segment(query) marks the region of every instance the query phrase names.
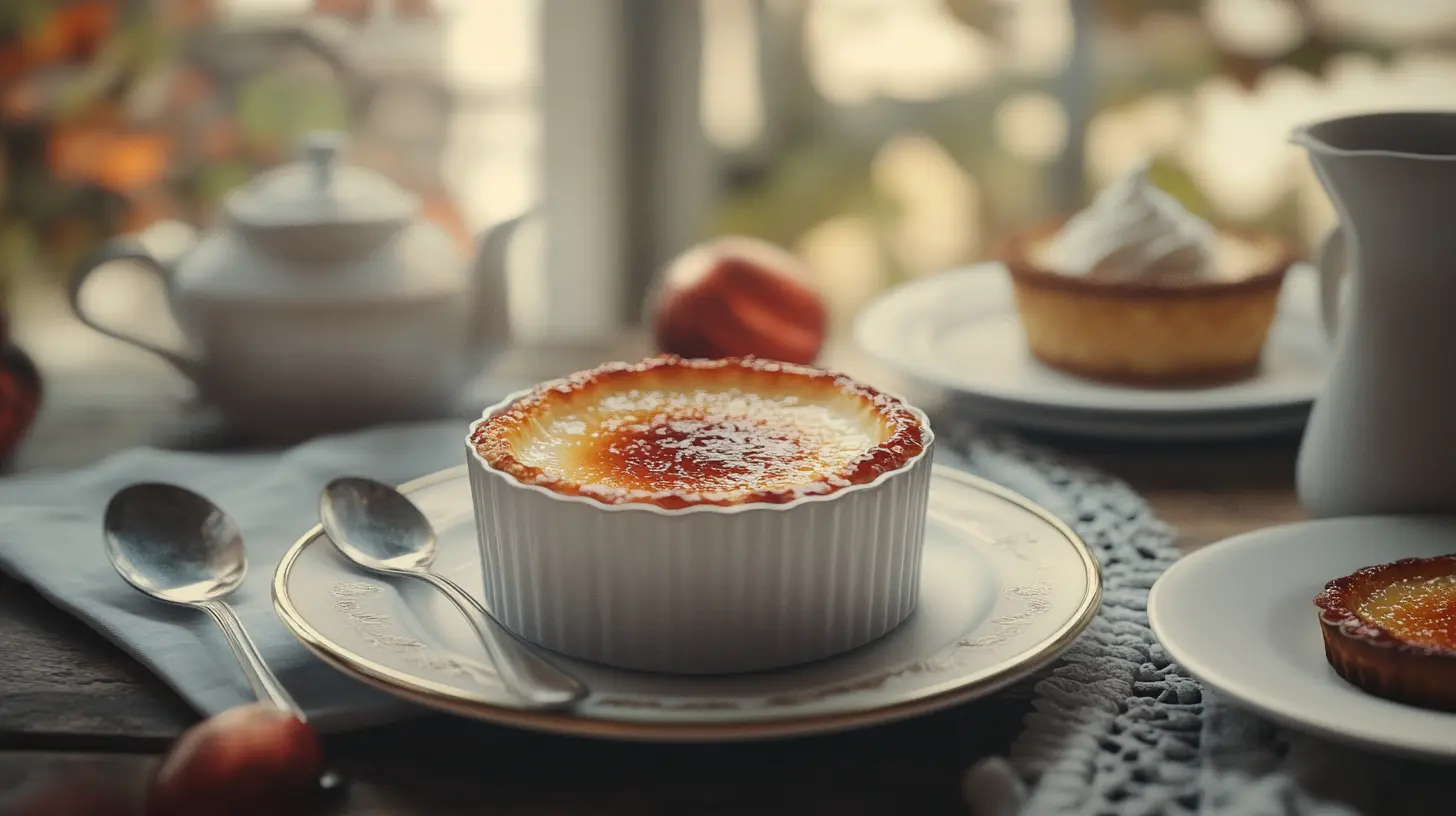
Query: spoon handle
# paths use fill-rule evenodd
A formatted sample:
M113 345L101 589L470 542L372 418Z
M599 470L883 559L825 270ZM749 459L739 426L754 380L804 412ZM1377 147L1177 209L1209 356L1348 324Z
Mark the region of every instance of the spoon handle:
M268 667L254 643L231 606L222 601L206 601L199 605L212 616L222 630L257 698L267 701L296 718L299 722L307 723L308 719L304 711ZM344 789L345 777L332 767L325 767L316 783L321 791L331 794Z
M212 616L222 630L256 696L261 700L267 700L303 722L307 722L304 712L266 665L256 647L232 608L222 601L207 601L199 605Z
M426 571L411 571L410 574L434 586L447 596L468 619L484 644L502 680L509 690L539 707L560 707L569 705L585 696L586 688L576 680L522 644L498 623L479 602L448 578Z

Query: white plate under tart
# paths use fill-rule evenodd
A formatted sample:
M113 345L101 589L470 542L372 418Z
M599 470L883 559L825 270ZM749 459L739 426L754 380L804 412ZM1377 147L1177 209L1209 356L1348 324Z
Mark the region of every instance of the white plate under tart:
M1362 568L1410 557L1428 557L1450 553L1456 546L1456 518L1391 516L1338 518L1289 524L1238 536L1199 550L1171 566L1151 588L1147 609L1151 628L1173 659L1224 699L1293 728L1371 750L1443 762L1456 762L1456 714L1417 707L1375 696L1342 679L1327 662L1315 598L1328 582Z
M824 661L774 672L727 675L673 675L629 671L553 656L594 690L575 710L546 713L522 710L500 684L469 625L430 587L363 574L339 556L318 527L308 531L283 558L273 580L274 605L282 621L309 649L344 673L410 701L468 717L547 732L632 740L700 741L750 739L829 732L903 719L987 695L1051 662L1089 624L1098 609L1102 582L1090 549L1065 525L1018 494L940 465L933 470L919 605L898 628L870 645ZM441 546L438 568L472 592L482 590L470 488L462 466L402 486L436 526Z
M862 310L853 329L857 345L880 363L912 381L916 387L984 419L1042 431L1121 439L1184 440L1226 439L1299 430L1307 419L1309 407L1323 384L1331 353L1319 322L1316 278L1307 263L1290 268L1259 372L1248 380L1207 388L1137 388L1098 383L1053 370L1030 357L1016 311L1010 279L1001 263L988 262L929 276L893 289Z

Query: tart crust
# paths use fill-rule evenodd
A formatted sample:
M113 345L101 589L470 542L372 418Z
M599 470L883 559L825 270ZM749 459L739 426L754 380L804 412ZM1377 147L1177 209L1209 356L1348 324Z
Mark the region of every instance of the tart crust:
M1404 583L1417 585L1401 591L1405 597L1414 597L1423 591L1439 592L1430 581L1456 581L1456 554L1425 558L1410 558L1362 569L1333 581L1315 598L1328 662L1341 677L1371 694L1396 701L1444 711L1456 711L1456 623L1456 604L1449 603L1449 596L1426 599L1444 601L1422 611L1407 614L1413 616L1407 624L1417 632L1401 632L1361 611L1381 593Z
M806 496L828 494L907 466L924 451L926 443L921 416L896 398L846 376L815 368L754 358L692 359L665 354L635 363L610 363L542 384L477 426L468 441L486 464L524 484L540 486L562 495L587 497L606 504L648 504L670 510L705 505L784 504ZM849 408L874 429L876 437L858 450L828 458L812 438L801 438L797 428L778 420L772 412L755 416L753 403L729 416L709 405L707 411L693 402L628 411L629 426L600 426L591 443L596 451L610 451L611 460L601 464L615 484L583 479L526 461L521 447L554 411L598 404L592 400L671 389L675 383L701 393L718 392L760 396L803 395L822 405ZM711 464L692 457L667 460L661 450L673 444L698 444L706 438L726 448ZM633 482L635 472L661 473L665 465L673 469L668 488L660 477ZM757 488L752 480L766 468L778 474ZM759 458L759 465L737 467L746 451ZM783 476L792 467L804 476ZM727 458L729 473L719 466Z
M1268 257L1244 274L1224 280L1167 283L1127 282L1061 274L1036 263L1035 249L1060 231L1066 219L1045 223L1009 239L1001 254L1011 277L1017 306L1032 355L1045 365L1088 379L1123 385L1154 387L1191 387L1221 384L1247 378L1258 371L1262 351L1274 319L1284 278L1295 257L1288 245L1273 237L1222 229L1221 235L1262 249Z

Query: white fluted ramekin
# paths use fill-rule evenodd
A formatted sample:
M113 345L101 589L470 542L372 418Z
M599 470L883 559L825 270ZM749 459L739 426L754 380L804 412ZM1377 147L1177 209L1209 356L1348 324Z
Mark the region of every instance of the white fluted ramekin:
M670 510L643 503L607 504L588 497L560 494L493 468L466 438L467 464L483 566L485 600L500 622L523 639L568 656L629 669L681 673L722 673L764 670L817 660L861 646L896 628L917 604L934 435L923 412L907 406L920 422L924 448L914 459L872 481L782 504L706 505ZM528 394L527 389L486 410L469 432Z

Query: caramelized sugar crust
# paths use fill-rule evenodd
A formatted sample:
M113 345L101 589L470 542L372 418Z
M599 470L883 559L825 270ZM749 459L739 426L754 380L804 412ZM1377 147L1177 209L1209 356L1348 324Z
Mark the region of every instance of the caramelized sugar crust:
M1336 625L1348 636L1390 645L1456 656L1456 554L1428 558L1411 558L1365 568L1330 582L1315 600L1322 621Z
M646 503L672 510L697 505L779 504L868 482L908 464L925 449L922 421L900 401L840 374L807 367L751 358L687 359L666 355L632 363L613 363L543 384L476 428L470 441L488 465L526 483L611 504Z
M1377 695L1430 708L1456 711L1456 554L1426 558L1411 558L1362 569L1330 582L1316 598L1329 662L1343 678Z

